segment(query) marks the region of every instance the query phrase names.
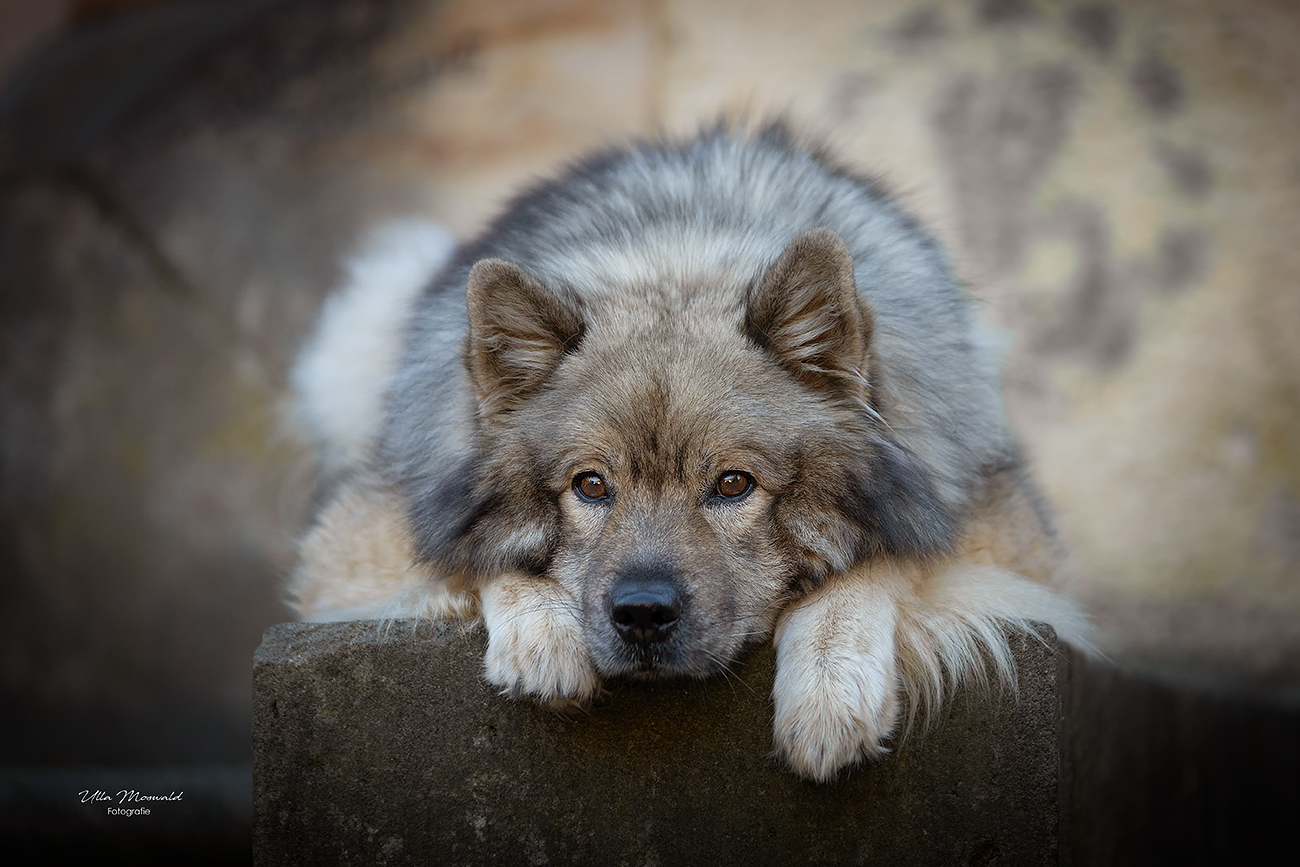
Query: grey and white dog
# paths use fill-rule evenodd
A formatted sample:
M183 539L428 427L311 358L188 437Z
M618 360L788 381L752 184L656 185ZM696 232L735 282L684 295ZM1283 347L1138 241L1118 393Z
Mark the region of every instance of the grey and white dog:
M772 639L777 646L774 747L794 772L819 781L875 754L912 714L938 703L959 679L986 677L986 657L1001 678L1014 678L1005 630L1045 620L1069 641L1087 644L1087 619L1054 586L1060 556L1004 418L994 357L941 247L877 188L775 125L748 136L722 127L682 143L650 143L595 154L518 196L481 236L453 251L433 228L393 226L353 263L352 283L331 304L294 374L303 413L339 483L304 544L291 590L304 619L483 616L489 635L485 677L506 692L556 704L588 702L608 677L706 676L725 670L745 648Z

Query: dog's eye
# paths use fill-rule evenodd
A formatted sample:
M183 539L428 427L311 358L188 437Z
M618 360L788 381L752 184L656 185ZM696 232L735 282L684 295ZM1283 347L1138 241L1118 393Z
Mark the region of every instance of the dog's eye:
M717 480L716 489L718 495L727 499L739 498L749 492L753 484L752 477L745 473L735 472L729 472L724 474Z
M574 489L582 498L592 501L605 500L608 495L606 483L600 475L595 473L584 473L575 477L573 485Z

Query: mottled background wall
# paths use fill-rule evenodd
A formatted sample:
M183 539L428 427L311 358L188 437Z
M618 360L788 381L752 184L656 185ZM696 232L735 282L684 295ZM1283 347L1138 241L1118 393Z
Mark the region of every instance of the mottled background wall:
M961 273L1005 337L1007 399L1073 556L1074 583L1095 609L1115 659L1184 683L1300 701L1300 199L1300 6L1286 0L1083 2L1035 0L689 2L685 0L134 0L0 1L0 698L5 708L0 764L242 761L247 753L250 655L265 625L288 618L277 589L311 505L311 458L283 421L287 365L356 236L382 218L425 214L464 236L476 231L515 185L590 146L658 130L687 131L720 113L782 112L824 134L849 163L880 176L951 245Z

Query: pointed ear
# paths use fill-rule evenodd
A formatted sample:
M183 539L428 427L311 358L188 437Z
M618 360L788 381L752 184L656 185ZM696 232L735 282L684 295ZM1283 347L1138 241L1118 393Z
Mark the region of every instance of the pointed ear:
M750 295L743 328L748 337L771 354L799 380L813 389L857 392L864 388L872 326L871 313L857 292L851 255L844 241L830 229L813 229L793 240L766 273L756 291Z
M556 367L564 353L573 350L581 339L584 328L583 316L574 301L560 297L518 266L499 259L484 259L475 264L468 275L467 302L470 327L466 351L466 362L485 418L508 411L540 386Z

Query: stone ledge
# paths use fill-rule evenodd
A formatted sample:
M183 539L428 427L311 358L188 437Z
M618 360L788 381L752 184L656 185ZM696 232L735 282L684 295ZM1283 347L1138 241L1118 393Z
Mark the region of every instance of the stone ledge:
M841 863L1045 865L1059 862L1062 691L1068 680L1069 653L1018 634L1012 641L1020 673L1020 694L966 692L950 703L942 719L905 740L893 754L830 785L809 784L786 773L769 757L774 653L769 646L752 653L731 676L705 681L618 685L589 712L565 719L529 703L504 700L480 676L486 638L481 627L397 622L384 634L375 621L337 624L282 624L269 629L254 658L254 851L257 864L764 864Z

